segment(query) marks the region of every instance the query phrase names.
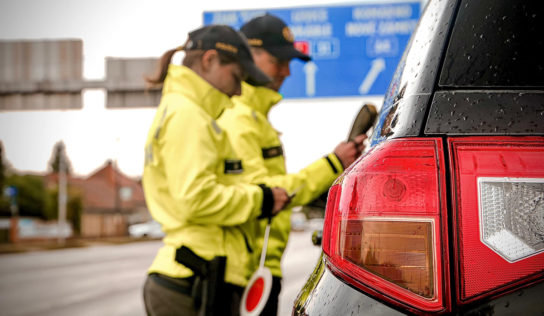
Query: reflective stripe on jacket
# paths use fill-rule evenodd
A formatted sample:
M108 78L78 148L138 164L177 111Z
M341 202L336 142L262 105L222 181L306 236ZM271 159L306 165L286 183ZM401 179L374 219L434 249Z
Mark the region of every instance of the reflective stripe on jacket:
M145 151L145 165L142 179L147 205L154 219L160 223L166 235L163 239L164 244L149 269L149 273L156 272L173 277L187 277L192 275L192 271L174 260L176 249L184 244L205 259L209 260L216 256L227 256L227 263L225 281L236 285L245 286L249 275L246 269L254 241L254 230L250 235L248 221L255 222L255 218L260 215L263 196L262 190L256 185L250 185L244 178L239 158L235 154L226 134L218 125L215 120L226 107L232 106L230 99L187 67L170 65L163 89L161 101L148 134Z
M291 207L307 204L328 190L333 181L343 172L342 164L334 154L330 154L325 158L321 158L296 173L287 174L282 146L278 133L271 125L267 118L269 110L282 99L280 94L270 89L263 87L255 87L243 82L241 96L233 98L234 107L226 110L219 120L220 127L225 128L237 153L242 159L245 171L254 183L263 183L272 187L276 186L284 188L290 193L298 190L290 205ZM280 261L286 246L291 226L290 220L291 209L281 212L272 219L271 231L269 239L265 264L271 271L274 276L281 277ZM264 230L267 220L260 220L260 232L258 241L259 249L254 255L259 256L262 245ZM258 264L258 259L253 262Z

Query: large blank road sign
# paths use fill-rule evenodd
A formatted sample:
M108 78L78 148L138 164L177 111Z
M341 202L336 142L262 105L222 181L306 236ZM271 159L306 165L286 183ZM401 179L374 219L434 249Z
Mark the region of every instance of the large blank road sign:
M106 76L105 87L107 91L107 108L125 108L148 107L157 107L160 101L161 95L161 91L160 87L149 87L146 83L144 77L151 76L154 72L159 58L114 58L108 57L106 60Z
M0 110L34 110L57 109L78 109L82 107L81 93L83 85L82 67L83 55L83 41L75 39L66 40L0 41Z
M295 59L291 64L291 75L285 82L280 92L287 98L338 97L345 96L384 95L397 64L420 17L421 1L404 2L395 2L323 7L300 7L296 8L203 12L204 24L228 24L238 29L253 17L268 13L278 16L286 22L294 33L299 48L307 50L313 58L312 62L304 63Z

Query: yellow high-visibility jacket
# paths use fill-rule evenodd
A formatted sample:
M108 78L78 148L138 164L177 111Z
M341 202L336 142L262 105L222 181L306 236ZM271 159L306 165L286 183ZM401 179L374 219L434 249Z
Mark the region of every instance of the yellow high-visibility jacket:
M216 256L227 256L225 281L240 286L245 286L250 275L247 268L255 238L253 229L255 220L261 213L263 193L259 186L250 184L244 178L244 173L239 159L235 154L226 134L215 121L226 107L232 106L231 100L187 67L170 65L163 89L161 101L148 134L145 150L146 157L143 178L143 184L147 205L154 219L160 223L165 233L162 245L148 272L156 272L172 277L188 277L193 274L191 270L175 261L175 250L184 244L204 259L209 260Z
M336 155L332 153L312 163L298 172L287 174L283 153L283 149L278 133L272 126L268 120L268 111L282 99L281 95L273 90L263 87L256 87L243 82L242 87L242 95L238 97L233 97L234 107L227 110L219 119L219 123L227 132L233 146L237 153L242 159L245 171L253 183L263 183L271 187L278 186L284 188L290 193L298 190L290 205L292 207L306 204L312 201L327 190L333 182L343 171L343 167ZM286 246L291 226L290 219L292 211L284 210L272 219L265 264L271 271L274 276L281 277L280 261ZM256 256L260 256L267 219L260 220L260 233L258 233L258 251L253 252ZM255 257L253 263L258 263Z

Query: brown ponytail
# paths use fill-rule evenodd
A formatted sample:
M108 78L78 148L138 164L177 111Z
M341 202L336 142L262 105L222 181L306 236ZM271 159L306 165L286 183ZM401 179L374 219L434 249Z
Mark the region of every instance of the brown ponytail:
M158 62L156 70L154 75L150 76L145 76L144 78L148 84L152 87L156 86L160 86L164 81L167 75L169 65L173 56L176 52L184 49L184 46L182 46L177 48L171 49L165 52L161 57ZM205 51L203 50L191 50L186 52L185 56L182 62L183 65L189 68L193 68L200 60ZM219 59L221 64L228 64L232 63L237 62L236 58L232 56L229 56L220 52L218 52Z
M158 62L156 70L154 75L150 76L144 76L145 80L151 85L159 85L163 83L166 77L169 65L171 61L172 57L180 48L175 48L167 51L162 55Z

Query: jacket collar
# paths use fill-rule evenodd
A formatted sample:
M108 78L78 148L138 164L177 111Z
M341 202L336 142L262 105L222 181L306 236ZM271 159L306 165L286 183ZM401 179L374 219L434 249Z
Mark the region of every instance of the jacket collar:
M243 103L266 116L272 107L276 104L283 98L281 94L271 89L264 87L259 87L253 86L245 82L242 82L242 95L232 98Z
M228 96L215 88L191 69L185 66L175 65L171 64L168 69L168 73L162 89L162 94L166 95L170 93L176 93L184 96L191 100L200 107L213 118L216 119L220 116L224 109L233 106L232 102Z

